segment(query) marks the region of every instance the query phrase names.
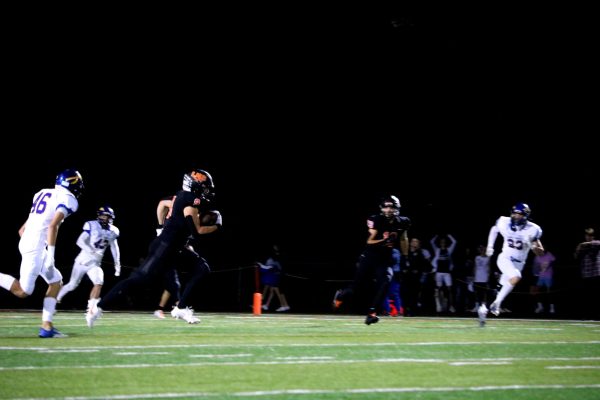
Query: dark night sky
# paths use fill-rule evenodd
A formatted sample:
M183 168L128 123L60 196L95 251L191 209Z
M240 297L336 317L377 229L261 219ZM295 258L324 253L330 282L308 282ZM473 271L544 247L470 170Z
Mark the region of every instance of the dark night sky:
M401 197L402 213L413 218L414 234L428 236L436 232L453 232L464 244L474 245L485 239L490 225L517 201L530 202L535 220L545 229L545 240L568 256L586 225L600 226L596 189L597 149L588 143L598 127L586 91L592 91L589 32L585 10L533 10L379 7L337 10L279 10L210 14L179 21L171 15L149 18L70 21L42 31L26 25L15 30L10 68L9 103L4 134L14 138L14 144L4 145L6 232L15 232L26 217L33 192L52 183L57 172L72 165L82 172L88 190L80 200L81 211L67 220L59 238L60 252L75 251L74 240L100 203L109 202L117 213L124 264L133 264L143 253L154 232L154 210L157 200L181 187L181 175L193 165L207 169L214 177L226 229L216 243L213 263L224 266L249 264L261 253L258 249L272 241L283 243L295 263L346 268L354 262L364 239L364 217L375 211L379 196L390 191ZM18 266L17 234L4 240ZM21 162L6 162L9 154Z

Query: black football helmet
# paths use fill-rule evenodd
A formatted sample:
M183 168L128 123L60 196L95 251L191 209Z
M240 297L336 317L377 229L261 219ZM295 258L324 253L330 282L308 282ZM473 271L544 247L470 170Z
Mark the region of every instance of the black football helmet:
M80 173L76 170L72 169L66 169L57 175L56 180L56 186L60 186L67 189L77 198L80 196L84 188L82 177Z
M214 185L213 180L211 176L207 171L200 169L195 169L190 173L184 175L182 187L184 191L189 191L203 200L210 201L214 196Z
M381 214L389 218L399 215L400 211L400 207L401 207L399 199L396 196L390 195L381 198L380 206ZM384 211L383 208L392 208L392 211Z

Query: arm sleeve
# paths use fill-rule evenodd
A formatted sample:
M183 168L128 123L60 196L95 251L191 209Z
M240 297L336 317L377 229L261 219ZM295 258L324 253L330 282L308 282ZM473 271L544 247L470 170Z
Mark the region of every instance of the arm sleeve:
M120 265L120 249L118 243L119 242L115 239L116 240L112 241L110 246L113 259L115 265Z
M499 232L497 225L496 223L490 230L488 237L487 249L493 249Z
M89 253L95 253L95 249L91 246L90 241L89 242L90 237L89 233L87 231L83 231L77 240L76 244L83 250Z

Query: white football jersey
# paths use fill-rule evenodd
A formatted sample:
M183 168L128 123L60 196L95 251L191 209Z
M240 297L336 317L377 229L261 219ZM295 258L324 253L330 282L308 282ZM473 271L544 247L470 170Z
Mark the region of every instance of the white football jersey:
M67 189L57 185L54 189L43 189L37 192L34 196L29 216L26 222L25 230L19 243L20 252L28 252L45 248L48 228L57 210L60 210L67 217L77 211L78 207L78 202L75 196Z
M503 254L511 258L524 262L526 259L533 242L541 238L542 234L542 229L537 224L527 221L524 225L519 227L514 230L511 227L511 218L503 216L497 220L495 227L504 239L502 250Z
M77 257L77 261L86 265L91 261L98 264L100 263L107 248L112 245L118 239L120 232L116 226L110 224L107 229L103 229L98 220L91 220L84 223L83 231L87 232L85 239L85 246Z

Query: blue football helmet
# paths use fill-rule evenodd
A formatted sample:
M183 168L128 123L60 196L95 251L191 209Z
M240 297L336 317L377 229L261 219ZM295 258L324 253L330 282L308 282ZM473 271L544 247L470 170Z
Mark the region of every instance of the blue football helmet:
M109 225L113 223L113 221L115 218L115 214L112 208L108 206L104 205L106 206L101 206L97 211L97 217L98 221L102 227L106 229ZM102 218L100 217L105 217L105 216L109 218Z
M183 183L182 187L184 191L189 191L203 200L210 201L214 196L214 184L211 175L207 171L200 169L195 169L190 173L184 175Z
M518 203L512 207L511 213L515 213L523 215L525 219L529 217L531 213L531 210L529 206L525 203Z
M517 220L511 217L511 228L516 231L516 227L525 225L531 213L530 207L525 203L518 203L511 208L511 214L519 214L523 216L521 219Z
M60 186L67 189L77 198L80 196L84 188L84 186L81 174L77 170L71 169L66 169L59 174L56 178L56 186Z

